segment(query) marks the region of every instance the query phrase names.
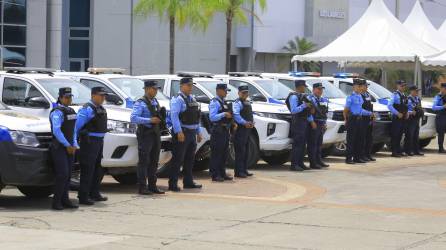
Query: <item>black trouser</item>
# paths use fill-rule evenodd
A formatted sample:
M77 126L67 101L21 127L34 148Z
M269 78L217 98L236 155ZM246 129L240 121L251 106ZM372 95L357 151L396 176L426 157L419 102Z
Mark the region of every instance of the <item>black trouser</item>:
M398 118L395 114L392 118L391 136L392 154L400 154L402 153L401 144L402 138L405 133L406 133L407 125L408 120Z
M292 127L292 136L293 142L292 140L291 163L291 167L299 167L304 165L305 147L307 143L308 135L308 129L309 125L307 117L293 117L291 125Z
M185 136L184 142L179 142L176 134L172 135L173 148L172 155L173 153L172 162L172 166L170 174L169 183L169 187L176 187L178 183L178 179L181 171L181 166L183 166L183 185L193 185L193 177L192 173L195 157L195 152L197 147L197 143L196 139L197 133L195 129L189 129L183 128L183 132Z
M307 149L310 162L311 165L314 165L322 163L322 154L321 149L323 141L323 137L325 132L325 126L326 122L324 121L315 121L317 124L317 128L313 129L309 126L308 130L309 130L308 144Z
M360 116L351 116L348 118L347 127L347 159L353 159L357 160L361 158L361 147L362 149L361 140L362 142L361 133L361 129L362 117Z
M161 144L161 139L160 134L155 132L154 130L138 128L137 132L138 150L138 161L137 170L138 184L141 186L147 186L148 183L148 189L156 189L156 185L157 179L156 173L158 166L159 157Z
M225 167L226 161L228 155L229 141L230 137L229 130L227 127L219 125L215 125L212 127L210 143L211 148L210 171L212 178L222 177L226 177L226 171Z
M235 133L234 138L235 161L235 175L247 174L248 162L247 147L248 149L248 141L251 131L252 130L247 128L242 125L239 125Z
M419 153L420 148L419 143L419 132L420 128L419 124L420 122L420 118L410 118L407 122L407 130L405 138L405 152L408 154L415 153Z
M56 141L53 141L51 148L51 154L55 172L55 180L53 202L54 204L61 205L64 203L69 202L69 197L68 192L69 194L70 183L72 168L74 161L74 156L68 154L66 149L63 145Z
M371 118L372 117L367 116L366 117L362 117L361 124L361 138L363 138L362 152L361 155L363 157L371 157L372 152L373 138L373 122Z
M446 132L446 114L436 115L436 128L438 135L438 141L439 149L444 149L443 142L444 144L444 135Z
M80 185L79 189L78 194L79 199L86 199L90 197L94 198L100 196L100 185L104 176L102 167L101 166L101 162L103 155L103 150L104 138L91 136L87 139L81 138L80 151Z

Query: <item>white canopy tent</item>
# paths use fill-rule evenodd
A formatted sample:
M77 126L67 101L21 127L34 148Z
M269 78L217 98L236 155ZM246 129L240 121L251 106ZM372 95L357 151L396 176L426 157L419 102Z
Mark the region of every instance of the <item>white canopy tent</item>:
M438 30L442 35L443 33L443 36L446 36L446 20L445 20Z
M430 68L437 68L446 67L446 51L430 56L424 57L421 58L423 65Z
M341 65L356 63L365 64L363 63L382 65L389 63L393 64L400 63L415 63L415 80L419 85L421 76L419 74L421 69L418 57L426 55L431 55L439 52L439 50L420 40L405 28L400 21L395 18L382 0L373 0L369 7L360 19L348 30L334 41L325 47L315 52L304 55L297 55L293 57L292 62L301 61L336 62Z

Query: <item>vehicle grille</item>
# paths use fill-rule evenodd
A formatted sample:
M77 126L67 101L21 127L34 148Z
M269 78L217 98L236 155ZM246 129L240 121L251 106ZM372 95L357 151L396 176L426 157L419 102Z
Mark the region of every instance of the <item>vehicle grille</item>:
M36 136L39 142L40 143L39 148L49 148L52 142L52 134L50 133L36 133Z
M276 114L275 113L276 119L286 121L290 123L291 123L292 117L292 115L290 114Z
M333 116L332 120L337 121L344 121L343 111L335 111L333 112Z
M386 111L382 111L380 112L376 112L379 114L381 122L382 121L391 121L392 119L391 113Z

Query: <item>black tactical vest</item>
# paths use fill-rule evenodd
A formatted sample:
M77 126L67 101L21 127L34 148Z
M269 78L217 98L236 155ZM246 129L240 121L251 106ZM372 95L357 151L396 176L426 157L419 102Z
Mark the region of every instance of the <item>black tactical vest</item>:
M106 133L108 132L107 123L108 118L107 117L107 113L104 107L103 106L99 106L97 107L91 103L87 103L82 107L86 108L91 107L94 113L94 117L83 127L90 133Z
M200 104L193 97L191 101L187 96L181 93L179 95L184 101L186 105L186 109L184 112L180 112L179 116L180 122L181 120L182 125L195 125L199 124L200 120L201 112Z
M408 99L409 100L414 104L415 104L415 107L413 109L416 113L414 117L414 118L418 119L423 117L424 115L424 110L421 105L421 100L412 96L409 96Z
M252 106L251 102L247 100L243 101L241 99L237 99L236 102L240 102L242 104L242 108L240 112L240 116L245 120L248 122L253 122L254 120L253 115Z
M213 100L218 102L220 104L220 108L218 112L218 114L224 113L227 112L232 113L232 109L231 109L229 104L225 102L223 102L218 98L213 98ZM224 117L222 119L217 122L214 122L214 124L219 125L225 126L229 126L232 122L232 119L231 119Z
M435 114L440 115L446 115L446 109L441 109L443 110L439 110L435 111ZM446 95L443 95L439 94L437 95L441 98L442 102L442 105L445 105L446 103Z
M400 104L395 104L394 102L393 106L398 112L403 114L407 114L408 110L408 101L407 96L403 94L398 91L397 92L394 92L399 95L400 99Z
M316 104L316 112L314 115L314 119L319 121L323 121L327 120L328 107L328 103L326 102L320 102L320 99L316 97L315 96Z
M295 92L291 92L288 96L285 102L290 112L291 112L291 108L290 101L291 96L297 96L298 102L298 106L302 105L304 102L305 96L306 95ZM305 118L309 116L310 110L307 108L302 111L302 112L295 114L293 114L293 116L301 118Z
M58 106L52 109L50 113L50 114L56 110L62 111L64 118L63 122L61 126L61 130L66 140L71 144L73 143L73 139L74 135L75 125L77 117L76 113L72 108L58 105ZM56 138L54 134L52 122L50 118L51 128L51 130L54 141Z
M162 120L160 113L161 108L158 102L155 97L154 100L156 101L157 105L152 105L152 103L148 100L146 96L145 96L137 100L143 102L146 104L146 105L151 114L152 117L156 117ZM141 124L138 125L138 130L143 130L141 131L148 130L152 130L155 132L160 132L160 124L151 124L151 126L153 127L149 128Z
M362 108L368 111L373 112L373 105L372 100L370 94L366 93L362 94L361 94L363 101L364 101L362 105Z

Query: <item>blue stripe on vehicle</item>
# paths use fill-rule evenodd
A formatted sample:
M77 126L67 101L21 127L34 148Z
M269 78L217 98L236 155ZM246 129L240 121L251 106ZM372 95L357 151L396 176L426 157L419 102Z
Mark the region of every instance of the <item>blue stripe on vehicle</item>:
M126 108L133 108L134 102L132 99L128 98L125 99L126 103Z
M388 100L386 98L382 98L378 100L379 103L384 105L388 105Z
M12 139L8 129L6 127L0 126L0 142L12 142Z
M268 98L268 102L270 103L277 104L284 104L285 102L272 98Z

